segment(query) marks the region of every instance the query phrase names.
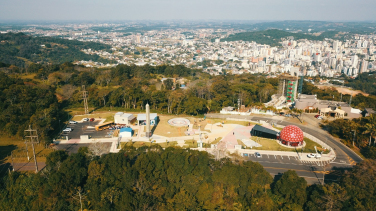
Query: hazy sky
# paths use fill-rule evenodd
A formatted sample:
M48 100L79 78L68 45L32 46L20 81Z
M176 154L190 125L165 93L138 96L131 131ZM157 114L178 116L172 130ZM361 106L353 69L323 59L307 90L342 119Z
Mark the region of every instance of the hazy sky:
M336 21L361 20L376 20L376 0L360 0L356 1L352 0L183 0L104 0L0 0L0 20L97 20L170 20L174 19L193 20L332 20Z

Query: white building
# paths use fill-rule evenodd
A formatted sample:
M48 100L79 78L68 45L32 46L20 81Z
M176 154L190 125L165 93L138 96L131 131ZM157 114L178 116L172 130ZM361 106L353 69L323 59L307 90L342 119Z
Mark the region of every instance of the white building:
M132 123L135 119L135 116L132 114L125 113L121 112L119 112L115 114L114 119L114 123L117 124L124 124L128 125Z

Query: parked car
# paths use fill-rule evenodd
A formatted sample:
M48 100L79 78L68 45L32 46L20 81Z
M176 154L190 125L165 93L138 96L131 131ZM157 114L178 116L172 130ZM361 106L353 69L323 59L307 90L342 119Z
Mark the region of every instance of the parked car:
M321 116L320 116L316 118L319 119L319 120L324 118Z
M313 117L317 118L321 115L316 115Z
M321 154L315 154L311 153L306 156L309 158L321 158Z
M96 119L93 118L91 118L90 121L92 122Z
M70 120L69 123L72 124L77 124L77 122L72 120Z
M256 159L257 158L261 158L261 154L257 152L255 154Z
M89 118L84 118L83 121L89 121Z
M284 115L287 117L291 117L291 115L289 114Z
M309 158L314 158L315 156L315 154L311 153L306 156Z
M71 132L72 130L72 128L68 127L64 129L63 132Z

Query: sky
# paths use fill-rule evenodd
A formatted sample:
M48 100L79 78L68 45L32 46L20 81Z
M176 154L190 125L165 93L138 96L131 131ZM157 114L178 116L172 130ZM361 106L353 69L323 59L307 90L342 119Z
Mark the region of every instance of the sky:
M13 21L17 20L24 21L100 21L135 20L315 20L338 21L376 21L376 0L269 0L169 0L0 0L0 21Z

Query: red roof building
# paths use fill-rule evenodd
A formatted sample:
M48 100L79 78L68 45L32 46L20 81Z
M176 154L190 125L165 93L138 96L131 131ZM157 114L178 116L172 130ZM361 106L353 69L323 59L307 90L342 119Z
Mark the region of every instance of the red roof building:
M280 133L280 134L279 138L282 143L282 144L290 146L299 146L303 145L303 141L304 137L303 132L300 128L294 125L289 125L285 127L284 127Z

